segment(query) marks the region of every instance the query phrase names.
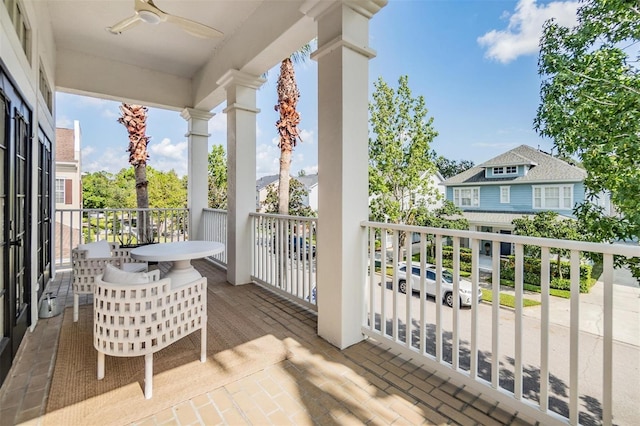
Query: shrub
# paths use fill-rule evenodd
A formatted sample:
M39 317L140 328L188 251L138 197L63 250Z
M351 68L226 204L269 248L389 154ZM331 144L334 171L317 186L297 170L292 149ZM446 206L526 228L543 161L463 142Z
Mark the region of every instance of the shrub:
M550 287L555 289L566 290L570 289L570 280L565 277L570 277L570 261L560 261L560 273L559 275L557 261L551 260L550 271L551 278ZM525 258L523 266L523 279L525 284L540 286L541 264L541 260L537 258ZM588 293L594 281L591 276L592 266L587 264L580 264L580 289L581 293ZM515 256L509 256L501 261L501 278L512 281L515 281Z

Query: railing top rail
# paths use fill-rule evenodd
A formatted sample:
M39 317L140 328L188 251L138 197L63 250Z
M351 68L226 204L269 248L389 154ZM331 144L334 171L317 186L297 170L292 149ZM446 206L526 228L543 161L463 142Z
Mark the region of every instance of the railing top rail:
M208 212L225 213L227 213L227 210L222 209L208 208L203 208L203 211Z
M248 215L255 217L266 217L280 219L301 220L313 222L316 222L318 218L314 217L297 216L287 215L283 215L272 213L262 213L252 212Z
M139 208L135 207L133 208L89 208L67 209L56 209L56 211L67 212L104 212L108 213L111 212L134 211L179 211L177 210L187 211L190 209L182 207L172 208Z
M428 227L414 226L368 221L362 221L361 226L387 229L392 230L448 236L486 240L494 242L503 242L529 245L533 245L550 248L557 248L571 250L577 250L585 252L592 252L630 257L640 257L640 245L613 244L577 241L535 237L474 231L449 229Z

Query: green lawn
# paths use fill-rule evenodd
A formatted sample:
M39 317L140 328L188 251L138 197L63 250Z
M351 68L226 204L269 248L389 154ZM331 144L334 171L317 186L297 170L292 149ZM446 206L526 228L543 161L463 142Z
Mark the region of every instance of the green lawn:
M515 297L509 294L504 293L500 293L500 305L515 308ZM489 303L493 301L493 295L491 290L485 289L481 289L483 295L482 297L483 301L489 302ZM533 306L537 306L541 304L540 302L531 299L523 298L523 306L526 307Z

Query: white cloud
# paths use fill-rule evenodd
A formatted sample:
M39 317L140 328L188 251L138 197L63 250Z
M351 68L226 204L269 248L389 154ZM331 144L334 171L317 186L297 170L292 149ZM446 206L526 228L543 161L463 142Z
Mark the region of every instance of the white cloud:
M263 176L275 174L279 173L279 165L280 151L277 146L277 138L274 138L276 145L260 144L257 146L256 159L256 174L258 178Z
M169 138L164 138L160 143L151 143L147 146L150 156L148 165L157 170L168 171L173 169L180 178L187 174L187 162L188 142L184 141L173 144Z
M119 110L111 108L107 108L102 111L102 117L109 119L117 120L120 116Z
M72 120L67 117L60 115L56 117L56 128L72 129L73 127L73 120Z
M220 111L220 112L215 113L215 115L209 120L208 125L208 130L210 134L218 133L222 133L226 134L227 128L227 118L226 114Z
M314 144L315 142L315 135L313 131L311 130L301 129L300 132L301 140L306 144Z
M120 150L116 150L109 148L99 151L97 158L93 158L96 151L89 147L82 148L82 171L90 173L101 171L105 171L111 173L117 173L123 168L129 167L128 159L129 157L128 153L124 149Z
M308 166L303 169L307 175L310 175L318 173L318 164L312 166Z
M86 96L78 95L73 96L77 101L78 105L90 106L99 108L107 106L110 107L114 104L118 104L117 102L109 100L98 98Z
M535 0L521 0L517 3L514 14L506 12L502 16L509 21L505 30L492 30L477 39L478 43L487 50L484 56L506 64L522 55L537 54L539 47L539 40L542 34L543 25L546 20L554 18L558 24L565 26L573 26L577 24L576 12L579 5L578 1L554 1L544 5L538 5Z
M81 158L84 157L90 156L91 155L95 152L95 148L91 146L86 146L81 149Z
M169 157L173 159L186 161L186 155L188 147L187 141L180 142L172 145L170 138L164 138L161 142L157 143L152 142L147 145L148 150L151 155Z

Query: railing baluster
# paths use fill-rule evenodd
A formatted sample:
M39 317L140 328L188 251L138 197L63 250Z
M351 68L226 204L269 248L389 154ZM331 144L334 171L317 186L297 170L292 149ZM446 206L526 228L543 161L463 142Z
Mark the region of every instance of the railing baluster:
M523 283L524 255L523 244L517 243L515 246L515 342L514 365L514 397L518 400L522 400L523 382L523 365L522 361L523 347L523 317Z
M570 424L575 425L579 423L579 351L579 338L580 328L579 321L580 289L580 258L578 250L571 250L570 261L570 286L571 290L570 309L570 385L569 417Z
M501 273L500 254L500 242L493 240L492 243L492 343L491 341L492 349L491 382L493 389L499 389L500 365L500 352L499 348L500 338L500 280Z
M381 319L380 324L381 330L381 334L386 337L388 337L386 324L387 318L386 312L387 308L387 291L386 293L387 285L387 231L385 228L381 228L381 290L381 314L380 312ZM392 289L394 288L392 282Z
M392 315L393 319L393 324L392 331L393 339L396 343L399 339L398 308L398 275L397 277L398 269L399 258L398 249L398 242L399 232L395 229L392 234L393 260L392 297L393 303ZM410 270L406 273L409 274ZM407 280L409 277L407 275Z
M453 243L453 287L452 328L452 367L454 371L459 370L459 352L460 348L459 325L459 309L460 311L459 294L460 268L460 239L454 236ZM436 288L441 288L443 279L437 276L436 281ZM442 297L436 297L436 303L442 305ZM442 276L441 268L437 268Z
M436 296L435 297L436 301L435 305L436 313L435 337L436 351L436 360L438 363L442 363L443 342L442 327L442 295L441 286L436 285L435 292ZM436 256L434 260L436 271L436 283L442 280L442 274L441 270L443 266L442 259L442 235L437 233L435 242L436 246Z
M479 312L477 293L478 295L479 281L479 249L481 241L474 239L470 239L472 250L472 271L471 280L472 284L471 329L470 360L470 377L476 379L478 371L478 343L477 339L478 331L478 310Z
M375 228L369 226L369 242L368 246L369 252L369 301L368 305L369 309L368 314L369 327L371 330L375 330L375 309L377 305L375 296L376 285L375 280L376 274L375 267Z
M550 251L548 247L541 247L541 317L540 372L540 409L545 412L548 410L549 394L549 320L550 308L549 310L550 297L549 293L550 287Z
M427 258L426 249L426 245L427 235L424 233L420 233L420 272L421 270L420 279L420 331L420 354L422 355L426 354L426 304L427 300L426 293L426 263Z
M413 233L408 231L405 235L405 246L407 262L407 271L406 275L407 281L407 289L405 295L405 346L410 348L412 344L411 334L412 314L412 295L413 291L412 254L412 245Z
M614 269L613 256L606 253L603 257L603 313L604 317L603 326L603 341L604 345L603 350L603 417L602 421L604 425L611 425L613 417L613 408L612 404L613 392L613 326L613 273Z

